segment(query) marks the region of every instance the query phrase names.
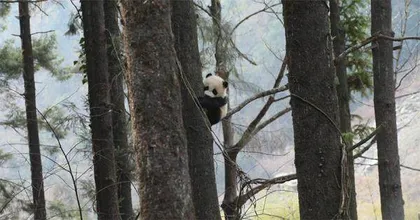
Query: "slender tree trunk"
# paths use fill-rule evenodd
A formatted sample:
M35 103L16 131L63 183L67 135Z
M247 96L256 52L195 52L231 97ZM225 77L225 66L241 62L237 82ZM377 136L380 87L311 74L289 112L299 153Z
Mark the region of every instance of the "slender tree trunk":
M234 133L231 123L231 117L223 119L222 124L224 143L224 148L225 152L223 156L224 156L225 173L225 189L224 198L222 204L222 208L224 212L225 219L237 219L239 216L238 207L236 207L237 189L237 168L236 159L237 153L228 154L229 150L228 149L234 145L233 141L233 137ZM223 79L228 80L229 76L226 70L226 48L224 48L223 42L224 42L222 29L221 6L220 0L211 0L211 7L210 7L212 16L214 33L216 37L215 48L216 71ZM229 102L228 103L228 109L230 109Z
M110 109L110 91L108 67L106 35L105 29L103 0L82 0L81 3L85 43L85 50L87 67L88 87L89 87L88 94L89 98L92 138L94 171L96 190L97 211L98 219L119 219L118 202L117 192L118 188L116 176L112 124L112 117Z
M120 216L122 220L134 219L133 206L131 196L131 167L129 153L131 152L128 144L127 135L127 125L126 112L124 102L125 98L124 89L124 74L121 66L122 64L119 59L119 55L121 50L121 45L120 30L118 26L118 8L116 0L106 0L104 3L105 25L107 40L108 67L109 75L109 82L111 86L112 119L112 128L114 140L116 169L118 185L118 196Z
M338 122L338 109L336 92L334 84L335 73L332 61L332 44L329 34L328 7L324 1L296 1L282 0L286 34L286 49L288 58L289 74L289 87L292 98L291 102L294 132L295 152L295 164L297 173L300 215L300 219L336 219L340 206L341 189L340 184L341 169L340 164L342 149L340 142L340 131L336 126Z
M44 190L43 183L42 164L38 128L35 85L34 74L35 73L34 66L34 62L32 48L30 25L29 3L24 1L19 1L19 11L20 33L22 49L23 63L23 72L24 86L25 94L24 92L25 102L28 138L29 148L29 154L31 169L31 174L33 202L33 208L34 218L37 220L46 220L46 212Z
M194 9L193 0L187 0L181 1L177 0L172 0L172 25L175 38L175 48L182 67L184 80L189 81L181 84L181 92L183 104L183 121L187 136L189 163L189 169L192 186L192 196L195 208L196 218L202 220L214 220L221 219L219 207L214 167L213 152L213 139L210 131L211 127L207 127L205 122L206 118L201 113L192 98L190 93L184 84L191 86L192 92L196 95L201 96L203 92L203 87L201 71L201 65L198 47L196 15Z
M108 67L109 73L109 79L111 87L111 101L113 109L112 113L113 141L115 149L116 166L116 170L118 185L118 191L119 211L122 220L134 219L134 215L132 206L131 187L131 167L129 153L131 153L127 137L127 124L125 104L124 83L124 76L119 58L121 50L121 43L120 32L118 24L118 8L116 0L105 0L104 4L105 24L107 40Z
M351 118L349 105L350 97L350 92L348 86L345 59L342 59L335 64L336 74L338 78L339 84L336 88L337 92L339 108L340 130L343 133L351 132ZM344 178L344 184L346 187L345 193L341 196L344 196L344 208L345 208L342 218L347 219L357 220L357 209L355 185L354 166L353 152L349 151L347 154L347 163L344 168L345 173ZM335 58L345 51L345 33L340 20L340 6L338 0L330 0L330 10L331 32L333 39ZM345 146L351 146L353 142L349 141Z
M174 42L171 24L171 9L170 0L138 1L122 0L124 25L124 38L125 50L127 54L129 101L132 118L134 147L139 170L140 216L143 220L177 219L184 220L195 219L194 210L191 194L191 186L188 167L188 156L187 141L182 118L182 102Z
M385 39L379 39L374 45L372 50L373 54L374 92L374 102L376 126L383 126L377 135L378 160L379 180L381 200L381 208L383 219L398 220L404 219L404 213L400 174L400 166L398 150L398 141L396 121L395 98L395 81L393 69L393 42ZM379 33L393 38L394 34L392 30L392 11L391 0L371 0L371 7L372 26L371 31L372 35Z

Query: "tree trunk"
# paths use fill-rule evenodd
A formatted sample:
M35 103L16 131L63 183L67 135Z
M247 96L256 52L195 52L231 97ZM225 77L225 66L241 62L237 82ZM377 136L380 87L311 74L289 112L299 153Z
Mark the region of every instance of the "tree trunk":
M127 138L127 125L125 103L124 84L124 77L119 57L121 50L121 43L120 32L118 24L118 19L117 0L106 0L104 3L105 25L107 40L108 68L109 72L109 82L111 86L111 100L113 111L112 115L113 141L115 149L116 169L118 189L119 212L122 220L134 219L134 215L132 206L131 189L131 167L129 153L131 153Z
M170 0L139 1L126 0L122 2L123 9L122 13L124 21L124 43L127 55L129 101L132 119L134 147L139 170L140 215L143 220L175 219L195 219L191 193L191 186L188 167L188 156L187 141L182 118L182 102L176 57L171 26L171 9Z
M89 88L88 93L90 109L92 140L94 159L93 157L95 179L97 208L98 219L119 219L118 202L117 192L118 188L116 177L112 124L112 117L110 109L110 92L108 66L106 37L105 32L103 0L81 0L81 6L82 12L85 43L85 49L87 68L88 86Z
M187 136L189 164L189 169L192 187L192 194L195 210L196 218L202 220L214 220L221 219L219 207L214 167L213 152L213 140L210 129L205 122L206 118L197 107L184 83L181 83L181 92L183 104L183 121ZM201 65L198 47L196 16L192 0L183 0L185 1L172 0L172 25L175 38L175 48L183 70L183 77L188 82L187 84L195 95L201 96L203 92L203 87L201 71Z
M237 190L237 167L236 160L237 152L232 154L228 154L230 147L234 147L233 138L234 132L231 123L231 117L222 119L222 125L224 145L224 152L225 178L225 189L224 198L221 206L224 212L225 219L230 220L236 219L240 217L238 207L236 206ZM223 39L223 33L221 28L222 24L221 11L221 5L220 0L211 0L211 5L210 9L212 16L214 33L216 37L215 47L215 51L216 71L224 80L228 80L229 75L226 71L226 48L224 48L223 43L225 39ZM228 109L230 109L229 101L228 103Z
M288 60L289 72L288 78L291 97L291 102L294 131L295 153L295 164L297 173L300 214L300 219L334 219L339 212L341 191L340 182L340 164L341 154L340 133L337 127L338 121L338 109L336 92L334 84L335 74L332 61L332 44L329 34L328 7L324 1L293 1L283 0L283 11L286 35L286 48Z
M400 173L400 167L398 149L398 141L396 121L395 98L395 81L393 69L393 42L385 39L380 39L373 44L373 62L374 84L374 103L376 123L376 127L383 126L377 135L378 160L379 180L381 200L381 208L383 219L399 220L404 218L403 200L402 195ZM391 0L371 0L371 12L372 22L371 33L374 35L379 33L391 37L395 36L392 30L392 11Z
M350 92L348 86L345 59L342 59L335 64L335 69L339 84L336 88L338 97L339 111L340 131L343 133L351 132L351 118L349 105L350 97ZM357 220L357 209L355 185L354 166L353 152L349 151L347 154L347 164L345 164L345 172L344 179L345 177L344 185L346 186L344 202L345 211L341 217L344 219L348 219ZM334 52L336 58L345 51L345 33L340 20L340 6L338 0L330 0L330 10L331 32L333 38ZM346 146L351 146L353 142L347 140Z
M25 99L26 117L29 148L29 154L31 170L31 174L33 202L33 207L34 219L39 220L46 220L46 212L44 190L43 183L42 164L38 128L35 85L34 74L35 73L34 66L34 62L32 50L32 44L30 28L30 18L28 2L22 1L19 4L19 11L20 33L22 50L23 62L24 95Z

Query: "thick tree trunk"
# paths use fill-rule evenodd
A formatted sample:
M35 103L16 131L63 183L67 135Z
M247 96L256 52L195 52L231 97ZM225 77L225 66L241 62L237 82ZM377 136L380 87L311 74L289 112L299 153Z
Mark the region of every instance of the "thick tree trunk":
M398 149L398 141L396 121L395 98L395 81L393 69L393 42L385 39L379 39L374 45L372 50L373 54L374 90L374 99L376 126L383 126L377 135L378 160L379 180L381 200L381 208L383 219L401 220L404 219L404 213L400 174L400 167ZM371 31L372 35L380 34L392 37L394 36L392 29L392 11L391 0L371 0L371 10L372 24Z
M192 187L192 196L195 208L196 218L202 220L214 220L221 219L219 208L214 166L213 153L213 139L210 131L211 127L207 127L205 122L206 118L197 107L184 83L181 83L181 92L183 104L183 121L187 136L189 164L189 169ZM196 96L201 96L203 92L203 87L201 71L201 65L198 47L196 16L192 0L183 0L185 1L172 0L173 13L172 16L172 25L175 38L175 48L182 67L184 80L188 81L187 86L191 86L192 91Z
M338 121L338 109L336 92L334 84L335 73L332 61L332 44L329 34L328 7L324 1L294 1L282 0L286 34L286 49L288 58L289 74L289 85L291 96L291 102L294 132L295 152L295 164L297 173L300 214L300 219L332 219L336 217L339 211L341 190L340 183L341 169L340 164L341 154L340 133L337 127Z
M118 188L116 177L112 124L112 117L110 109L110 92L108 66L106 37L105 32L103 0L82 0L81 5L83 20L88 83L89 90L88 91L90 111L93 153L94 173L95 178L97 209L98 219L119 219L118 202L117 192Z
M34 218L38 220L46 220L46 212L44 190L43 183L42 164L38 128L35 85L34 74L35 73L34 66L34 61L32 51L32 47L30 27L30 17L28 3L23 1L19 3L19 11L20 33L22 49L23 63L23 70L25 106L29 148L29 154L31 170L31 174L33 202L33 208Z
M131 189L131 167L129 154L131 151L128 143L127 134L127 124L125 104L124 83L124 77L119 57L121 49L121 43L120 32L118 24L118 17L117 0L105 0L104 4L105 24L107 40L108 67L109 73L109 79L111 87L111 92L110 92L113 111L112 115L113 133L113 141L115 149L116 170L118 185L118 191L119 211L122 220L134 219L134 215L132 206Z
M343 133L351 132L351 118L349 105L350 97L350 92L348 86L345 59L342 59L335 64L336 73L339 83L337 87L337 92L339 108L340 130ZM344 177L345 179L344 184L346 187L346 193L343 194L344 198L344 212L341 217L347 219L357 220L357 209L355 185L353 152L349 151L347 154L347 164L345 164L345 173ZM331 32L333 39L335 58L345 51L345 33L340 21L340 6L338 0L330 0L330 10ZM352 142L349 141L345 146L351 146Z
M122 0L124 25L124 42L127 55L129 100L132 119L134 147L139 170L140 214L142 219L147 220L172 219L178 219L182 220L195 219L191 193L191 187L188 166L188 156L187 141L182 118L182 102L179 79L171 25L171 9L170 0L138 1Z

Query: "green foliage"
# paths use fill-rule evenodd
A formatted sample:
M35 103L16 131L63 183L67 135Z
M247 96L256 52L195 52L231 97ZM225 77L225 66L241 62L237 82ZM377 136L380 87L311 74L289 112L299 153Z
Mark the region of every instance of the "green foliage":
M342 134L344 141L346 144L347 145L348 145L353 142L353 141L355 134L352 132L346 132Z
M16 79L20 77L23 71L21 50L15 46L14 45L14 41L12 40L8 40L6 41L5 41L3 46L0 50L0 74L1 80L6 81L10 80L11 79Z
M4 17L8 15L10 11L10 4L8 3L0 3L0 18ZM3 24L0 24L0 31L5 31L3 30L7 27L6 26L4 23L6 23L5 21Z
M368 2L361 0L343 0L340 14L341 25L345 32L346 49L347 48L359 43L370 36L369 34L370 26L369 6ZM347 56L346 62L349 78L354 79L349 81L349 87L350 91L355 91L360 92L363 96L367 96L371 93L373 88L372 69L372 55L370 50L366 51L358 50Z
M58 200L53 200L55 201L50 202L48 206L48 210L50 211L50 215L54 217L58 217L60 219L64 220L68 219L70 220L74 219L78 219L79 215L79 213L77 209L75 209L69 210L68 204L64 204L63 202Z
M6 162L11 159L12 159L12 154L6 153L5 154L1 148L0 150L0 165L4 164Z
M33 47L33 53L34 59L35 71L39 71L41 68L46 70L50 72L52 76L59 80L65 80L72 76L71 75L68 67L60 67L63 61L63 59L58 56L56 36L52 34L45 37L34 39L32 43ZM13 40L7 40L4 44L2 48L0 48L0 76L2 81L7 84L8 80L20 78L23 72L23 68L21 48L16 46L15 45Z
M62 68L59 66L63 63L63 58L59 58L57 54L57 42L56 37L53 33L51 35L33 40L33 53L35 60L35 67L37 71L41 68L48 70L56 79L61 80L65 80L72 76L69 74L69 68Z

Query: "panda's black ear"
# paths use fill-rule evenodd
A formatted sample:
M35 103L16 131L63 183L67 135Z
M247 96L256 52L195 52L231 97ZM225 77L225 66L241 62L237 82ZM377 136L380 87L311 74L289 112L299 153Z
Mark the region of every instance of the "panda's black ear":
M210 73L209 72L206 76L207 79L209 77L213 75Z
M227 81L223 81L223 87L226 88L228 87L228 82Z

